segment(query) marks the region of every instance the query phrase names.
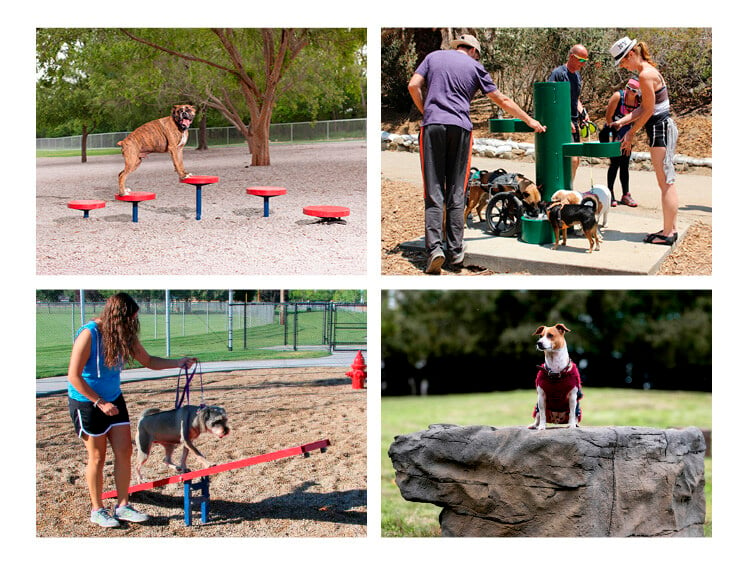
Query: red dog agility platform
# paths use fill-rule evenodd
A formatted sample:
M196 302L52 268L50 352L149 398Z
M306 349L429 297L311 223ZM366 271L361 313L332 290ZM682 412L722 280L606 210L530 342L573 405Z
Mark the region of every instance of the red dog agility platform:
M264 201L263 206L263 217L269 217L269 199L274 196L285 195L287 191L284 187L264 186L259 186L257 187L251 187L246 189L246 193L251 195L262 196Z
M132 221L138 223L138 206L139 202L150 200L154 200L156 198L156 194L151 192L133 192L123 195L115 194L115 199L120 201L131 202L132 204Z
M208 523L209 487L209 476L226 471L237 469L261 463L273 461L298 455L309 457L312 451L319 449L321 453L325 452L330 443L329 439L325 439L299 446L218 465L200 470L187 472L150 482L129 486L128 493L133 493L143 491L173 483L184 482L184 519L187 526L191 526L192 500L192 490L201 490L201 496L193 499L201 503L201 523ZM116 489L102 493L102 499L113 498L117 496ZM193 485L191 480L201 478L197 484Z
M346 223L342 218L342 217L351 215L348 207L334 206L308 206L303 208L303 213L306 215L312 216L320 218L320 222L331 222Z
M83 218L89 218L89 211L94 209L105 208L106 202L102 200L74 200L67 203L67 207L71 209L82 210L84 213Z
M202 212L201 194L201 190L203 186L216 183L220 180L218 176L209 176L193 175L180 180L181 183L189 184L194 186L196 190L196 220L200 220Z

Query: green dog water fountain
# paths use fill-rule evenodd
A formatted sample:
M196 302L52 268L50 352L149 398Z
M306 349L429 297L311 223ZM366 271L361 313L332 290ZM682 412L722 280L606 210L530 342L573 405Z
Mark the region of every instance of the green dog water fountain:
M552 195L558 190L572 190L571 166L572 157L593 157L606 158L620 156L620 142L606 143L590 142L572 143L571 125L571 107L570 86L568 82L542 82L534 84L534 96L535 118L547 128L544 133L535 133L535 180L543 201L550 202ZM549 221L544 217L530 217L523 215L520 221L521 225L520 239L525 242L541 245L554 242L553 232ZM489 132L496 133L532 132L532 129L519 119L491 119L489 123Z

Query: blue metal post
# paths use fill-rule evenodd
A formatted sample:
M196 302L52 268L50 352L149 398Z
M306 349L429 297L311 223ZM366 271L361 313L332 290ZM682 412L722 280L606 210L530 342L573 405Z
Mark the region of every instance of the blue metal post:
M204 524L208 522L209 504L210 497L209 492L209 477L207 476L202 478L201 485L201 522Z
M186 526L191 526L192 522L192 504L193 500L199 501L201 510L201 523L208 523L209 519L209 502L210 498L209 487L209 476L204 476L194 485L192 480L184 481L184 521ZM192 490L200 489L200 496L195 498L192 495Z
M137 201L133 201L132 217L132 221L136 223L138 222L138 203Z
M268 218L269 214L269 204L270 198L269 196L265 196L263 197L264 201L264 211L263 216Z
M191 526L191 494L192 480L184 481L184 521L186 526Z
M201 218L201 191L202 185L195 185L196 191L196 220L200 220Z

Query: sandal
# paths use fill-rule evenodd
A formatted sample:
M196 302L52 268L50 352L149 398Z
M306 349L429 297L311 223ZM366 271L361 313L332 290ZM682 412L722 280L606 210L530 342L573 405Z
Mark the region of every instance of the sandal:
M671 246L677 241L678 235L676 231L672 236L666 236L661 233L654 233L650 234L645 237L644 242L647 243L659 245L666 245Z

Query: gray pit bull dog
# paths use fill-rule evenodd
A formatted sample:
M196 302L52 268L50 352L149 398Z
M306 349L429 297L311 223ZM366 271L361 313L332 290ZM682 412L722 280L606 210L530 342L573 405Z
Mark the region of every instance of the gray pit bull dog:
M210 432L220 438L229 434L228 417L224 408L217 406L206 406L202 407L187 405L173 410L163 411L156 409L147 409L141 415L138 421L135 441L138 453L135 472L139 482L144 482L141 470L149 456L153 443L162 444L165 450L164 463L179 473L188 471L185 465L188 452L192 452L206 468L214 465L202 455L193 442L202 432ZM179 444L183 445L182 457L178 466L172 462L172 454Z

